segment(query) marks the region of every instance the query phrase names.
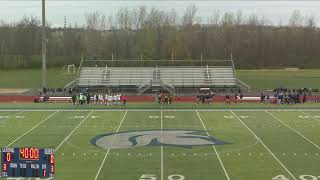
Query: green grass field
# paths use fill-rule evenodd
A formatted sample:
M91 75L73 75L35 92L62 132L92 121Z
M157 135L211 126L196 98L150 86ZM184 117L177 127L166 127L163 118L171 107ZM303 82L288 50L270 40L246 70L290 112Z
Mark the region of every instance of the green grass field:
M56 163L55 180L97 180L187 180L271 180L275 179L288 180L320 180L320 140L319 136L320 124L320 109L280 110L272 109L266 110L260 109L256 110L250 109L198 109L159 109L140 110L68 109L55 110L41 109L25 110L21 109L13 111L2 109L0 113L0 147L49 147L55 149ZM152 138L163 140L169 131L198 130L198 135L209 136L228 143L221 145L194 146L190 148L174 146L183 137L177 136L178 141L150 146L143 145L139 147L106 150L89 143L93 138L103 134L112 133L152 131L162 131L162 136ZM138 140L138 144L148 143L147 138ZM184 143L192 143L194 138L183 140ZM111 145L122 143L116 138Z
M237 77L248 84L255 90L265 90L277 88L281 87L296 88L301 88L305 87L310 88L320 88L320 70L301 70L295 71L273 70L237 70ZM41 69L22 69L20 70L16 70L0 71L0 77L6 77L4 78L0 78L0 88L37 88L41 87ZM65 72L60 69L48 69L48 87L63 87L70 82L72 78L64 75Z

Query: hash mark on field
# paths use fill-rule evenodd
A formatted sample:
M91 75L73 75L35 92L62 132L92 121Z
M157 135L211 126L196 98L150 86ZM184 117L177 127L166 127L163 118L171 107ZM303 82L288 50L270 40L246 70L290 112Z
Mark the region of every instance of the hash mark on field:
M110 151L110 149L108 149L101 164L95 177L94 180L97 180L103 166L107 158ZM124 121L128 111L126 111L122 119L116 132L117 133L118 133L122 125L123 121ZM114 138L113 136L112 143L110 144L113 144Z
M255 138L259 140L259 141L269 152L274 158L289 174L294 180L297 180L293 174L288 170L286 166L284 166L284 164L274 155L276 154L272 152L262 141L247 125L232 111L229 111L247 128L252 134L253 134Z
M229 176L220 157L214 145L212 145L212 147L214 150L216 154L222 168L224 172L227 179L230 180ZM196 112L201 123L208 136L210 136L210 135L205 126L200 115L196 109Z
M303 112L302 113L304 114L311 117L313 119L317 121L320 121L320 118L319 120L316 116L312 116L307 113Z
M320 150L320 147L309 139L302 134L291 127L282 121L271 113L267 111L264 111L267 113L275 119L277 120L284 125L296 133L309 142L313 145Z
M17 113L12 116L13 117L6 118L2 121L0 121L0 123L3 123L8 120L15 116L16 116L24 112L25 111L21 111Z
M56 114L58 111L55 111L55 112L46 118L35 126L30 129L26 132L17 138L12 142L5 147L7 147L11 146L13 144L26 135L36 128L44 122L46 121Z

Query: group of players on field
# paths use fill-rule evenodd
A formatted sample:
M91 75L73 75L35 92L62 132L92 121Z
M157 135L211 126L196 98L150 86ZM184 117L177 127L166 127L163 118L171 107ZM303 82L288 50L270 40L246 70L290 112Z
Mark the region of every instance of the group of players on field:
M94 102L96 104L104 104L109 106L118 105L126 105L127 101L127 97L125 95L121 94L95 94L91 95L88 93L81 93L78 95L74 94L72 97L72 102L74 105L81 104L79 105L88 104L88 105L92 102Z

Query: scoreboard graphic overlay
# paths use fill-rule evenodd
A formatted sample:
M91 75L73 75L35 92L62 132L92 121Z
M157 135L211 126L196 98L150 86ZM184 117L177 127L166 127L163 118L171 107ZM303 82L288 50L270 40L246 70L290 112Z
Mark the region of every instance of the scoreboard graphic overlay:
M53 149L28 148L27 148L2 148L1 151L2 158L1 159L1 177L35 177L44 178L53 177L54 175L55 164L54 151Z

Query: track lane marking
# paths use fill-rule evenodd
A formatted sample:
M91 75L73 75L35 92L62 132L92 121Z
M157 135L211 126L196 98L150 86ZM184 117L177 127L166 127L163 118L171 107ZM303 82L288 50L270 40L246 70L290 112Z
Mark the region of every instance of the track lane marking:
M295 177L288 169L275 155L262 141L247 125L232 111L229 111L247 128L252 134L253 134L255 138L259 140L259 141L269 152L274 158L287 172L294 180L298 180Z
M35 126L30 129L20 136L6 146L7 147L11 146L13 144L26 135L36 128L44 122L51 118L53 116L58 112L60 111L55 111L55 112L43 120Z
M217 156L221 166L227 179L230 180L230 178L222 161L218 152L217 151L215 146L213 144L212 147L214 150ZM198 111L196 109L196 112L201 123L208 136L210 136L210 135L206 128L200 115Z
M110 151L110 149L108 149L101 164L95 177L94 180L97 180L99 175L106 160ZM125 114L124 114L122 119L116 132L117 133L118 133L122 125L123 121L124 121L128 111L126 111ZM114 140L114 136L112 141L113 142Z
M285 123L271 113L267 111L264 111L267 113L272 117L277 120L284 125L296 133L309 142L313 145L320 150L320 147L309 139L299 132L297 131L296 130Z
M93 112L92 110L77 126L66 136L58 146L59 147L55 148L55 152L59 150L60 148L70 137L82 124Z

